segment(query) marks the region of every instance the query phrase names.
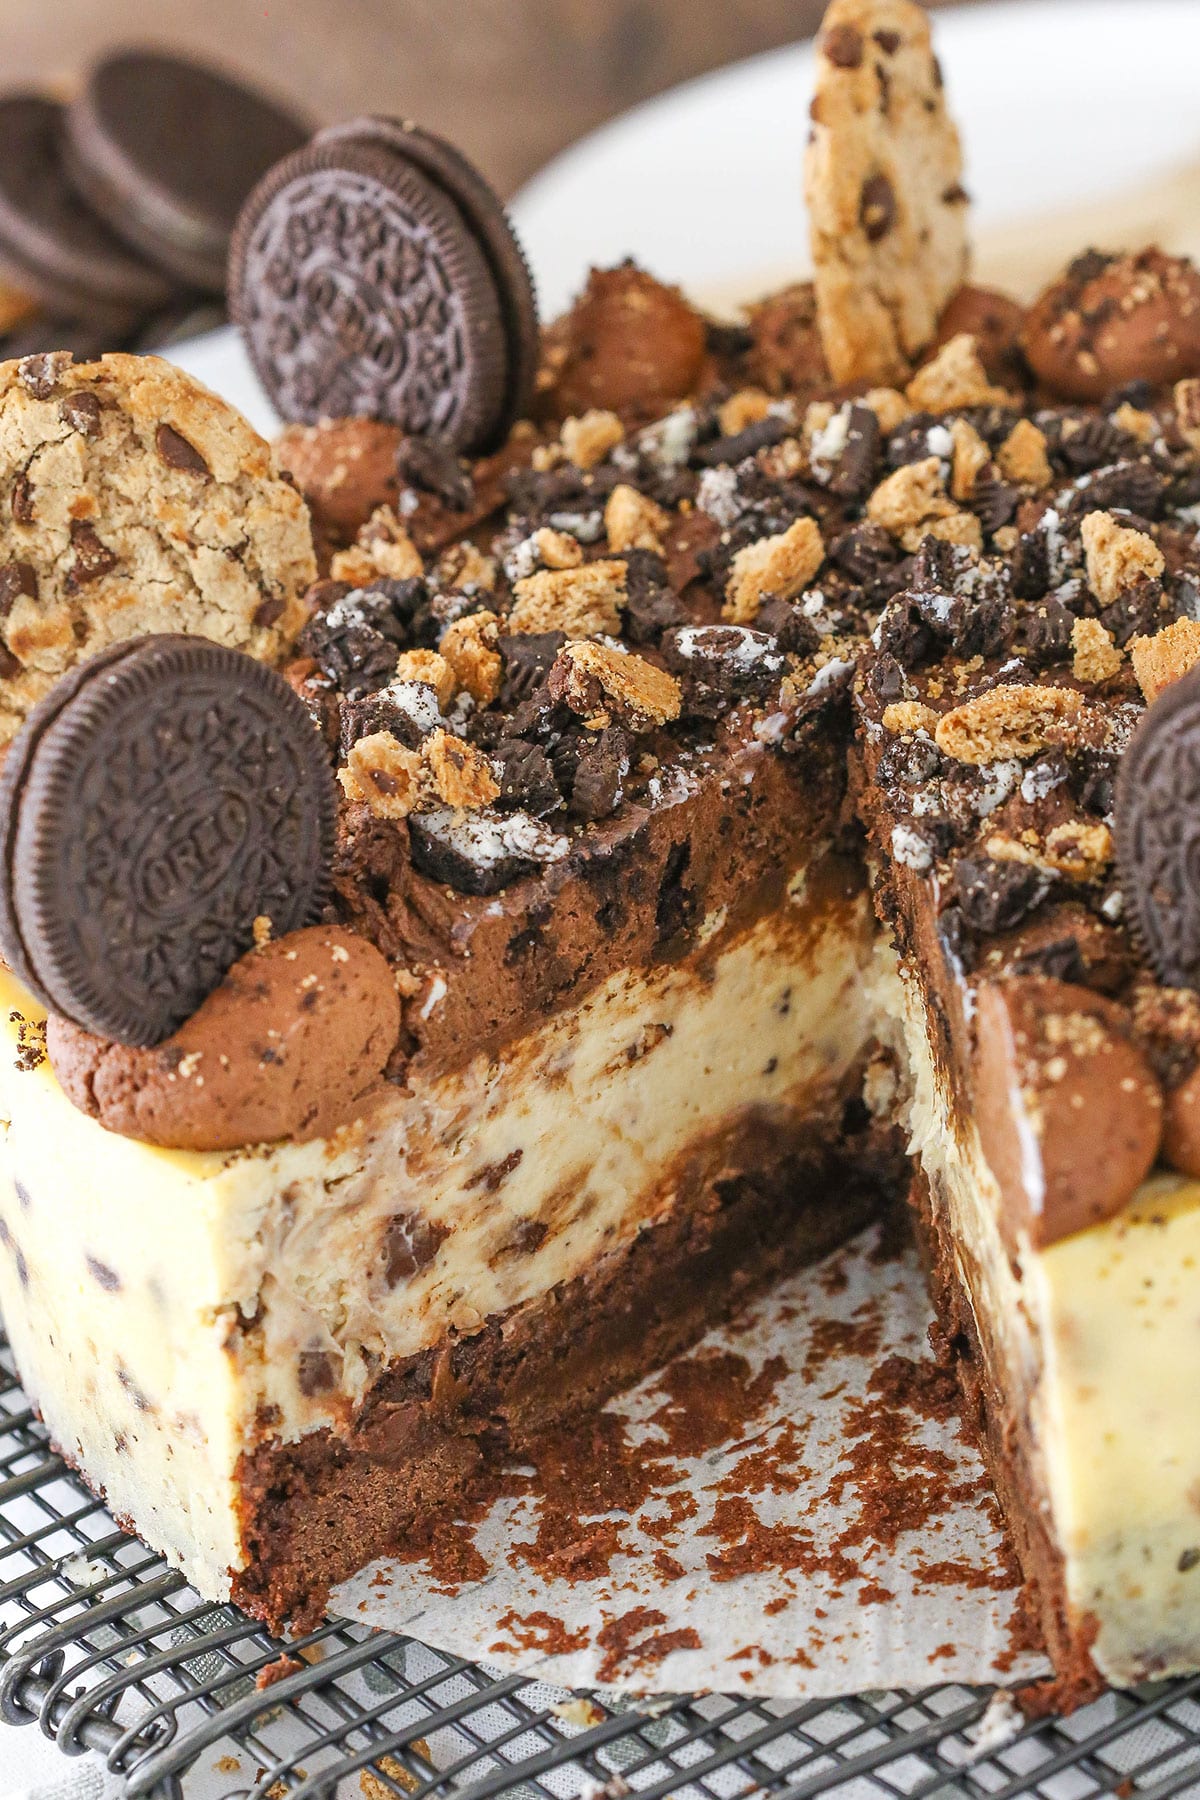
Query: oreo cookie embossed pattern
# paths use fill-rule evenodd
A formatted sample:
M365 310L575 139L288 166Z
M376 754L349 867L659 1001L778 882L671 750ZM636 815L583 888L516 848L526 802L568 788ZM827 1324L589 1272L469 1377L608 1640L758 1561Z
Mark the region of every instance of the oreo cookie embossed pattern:
M454 163L429 157L427 135L419 158L397 149L404 127L385 132L386 122L364 121L359 135L323 137L276 167L252 194L235 233L230 265L230 304L259 375L284 418L312 423L323 417L363 416L393 421L413 435L441 438L459 449L483 449L496 442L528 399L532 381L533 292L519 250L497 259L495 245L509 230L496 197L486 231L477 222L486 186L472 174L469 207L461 203L462 179L452 186L436 177Z
M335 807L331 779L305 707L277 673L251 658L199 639L163 635L134 640L83 666L32 715L6 763L0 805L9 824L0 935L7 959L58 1014L125 1044L157 1043L186 1019L255 940L256 919L282 934L313 921L326 893Z

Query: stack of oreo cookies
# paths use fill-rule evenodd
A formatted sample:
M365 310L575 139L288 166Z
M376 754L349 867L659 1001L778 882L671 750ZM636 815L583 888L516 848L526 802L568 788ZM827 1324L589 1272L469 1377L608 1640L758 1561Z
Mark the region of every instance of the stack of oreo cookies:
M200 64L159 53L123 50L97 63L69 104L31 91L0 96L0 358L65 348L82 358L121 348L157 349L223 321L228 242L241 204L267 169L305 142L308 129L300 119L261 95Z

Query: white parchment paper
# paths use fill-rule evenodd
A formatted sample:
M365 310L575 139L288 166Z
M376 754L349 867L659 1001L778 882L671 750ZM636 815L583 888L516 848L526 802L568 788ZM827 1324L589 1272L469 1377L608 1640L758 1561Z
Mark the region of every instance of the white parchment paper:
M889 1252L877 1227L817 1267L803 1272L609 1408L596 1433L557 1443L540 1470L513 1470L503 1490L414 1559L378 1563L338 1591L333 1609L345 1617L408 1633L447 1652L573 1687L607 1687L635 1694L708 1690L801 1698L954 1680L1018 1683L1046 1673L1041 1656L1019 1648L1016 1578L980 1459L961 1434L950 1380L934 1365L927 1346L928 1298L912 1251Z

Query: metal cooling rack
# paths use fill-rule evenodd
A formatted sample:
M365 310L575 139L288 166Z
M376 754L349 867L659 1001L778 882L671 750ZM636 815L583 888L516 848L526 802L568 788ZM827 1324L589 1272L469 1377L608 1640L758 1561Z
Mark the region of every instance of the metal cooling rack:
M302 1666L260 1692L254 1680L286 1647L234 1609L201 1602L177 1572L120 1530L54 1454L22 1393L0 1337L0 1715L9 1724L39 1724L68 1756L95 1750L124 1781L129 1800L190 1800L189 1770L219 1768L218 1748L235 1744L256 1765L249 1786L240 1775L225 1800L665 1800L737 1800L754 1793L786 1800L833 1794L840 1800L1025 1800L1085 1800L1107 1794L1150 1800L1200 1792L1200 1676L1104 1698L1068 1719L1028 1724L1001 1743L989 1735L988 1693L959 1686L800 1704L714 1696L686 1696L633 1705L600 1694L583 1703L521 1676L499 1676L405 1638L332 1622L286 1649Z

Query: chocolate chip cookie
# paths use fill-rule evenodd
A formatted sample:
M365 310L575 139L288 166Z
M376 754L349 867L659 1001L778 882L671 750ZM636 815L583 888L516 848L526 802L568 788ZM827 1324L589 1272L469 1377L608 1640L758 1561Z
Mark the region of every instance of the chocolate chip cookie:
M302 595L316 573L307 508L296 490L276 472L269 448L238 413L184 373L157 358L115 354L78 365L63 351L0 364L0 743L12 738L29 709L77 662L112 643L154 631L199 635L271 662L287 648L303 620Z
M947 111L940 69L932 50L928 17L912 0L832 0L820 38L806 175L819 329L827 363L835 381L902 382L919 352L933 340L940 312L965 277L967 266L967 197L961 183L962 161L958 132Z

